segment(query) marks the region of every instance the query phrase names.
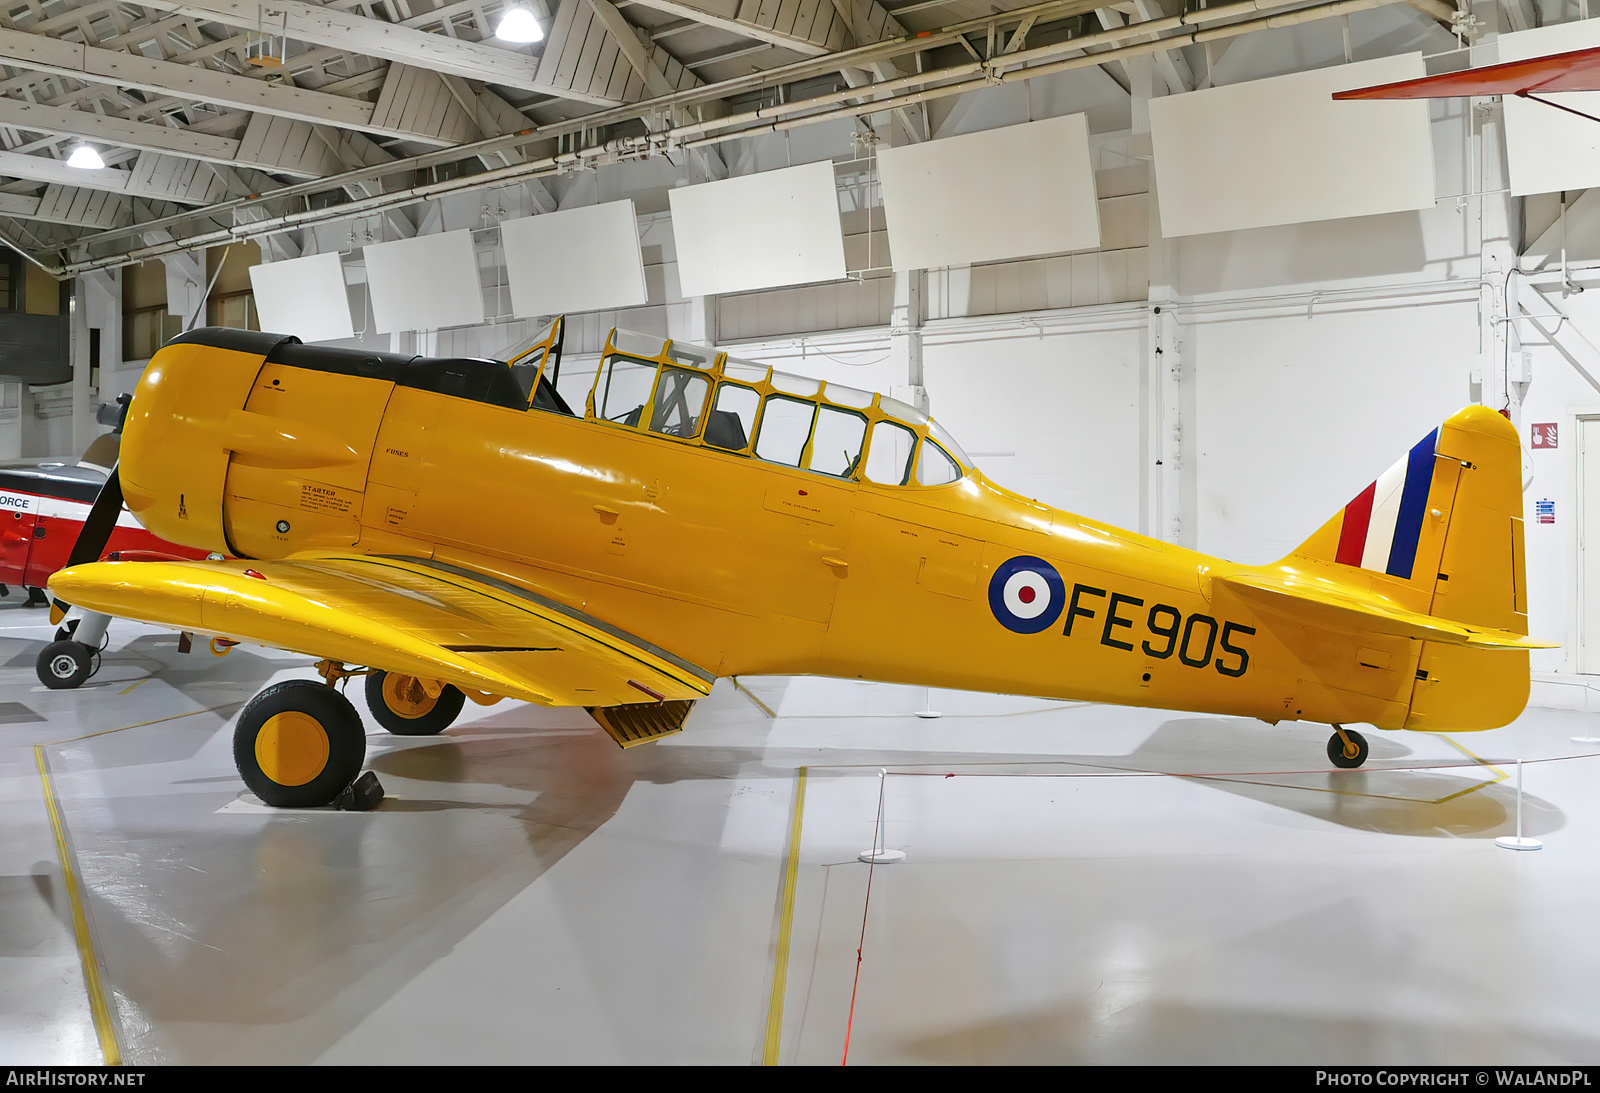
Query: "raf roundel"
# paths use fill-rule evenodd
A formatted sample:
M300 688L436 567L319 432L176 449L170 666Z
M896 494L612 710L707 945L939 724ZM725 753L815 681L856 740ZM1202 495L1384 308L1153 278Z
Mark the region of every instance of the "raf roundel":
M1060 616L1064 603L1064 584L1057 570L1045 560L1031 556L1020 556L1007 561L996 569L989 586L989 601L992 613L1001 624L1014 632L1025 634L1038 633L1051 626Z

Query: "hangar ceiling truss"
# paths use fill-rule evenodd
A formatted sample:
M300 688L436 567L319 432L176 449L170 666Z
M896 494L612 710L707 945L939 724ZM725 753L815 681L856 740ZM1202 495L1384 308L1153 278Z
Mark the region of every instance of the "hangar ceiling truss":
M530 0L547 38L531 46L511 46L492 35L510 0L3 0L0 4L0 238L55 274L70 274L242 238L271 238L317 222L377 214L400 235L416 230L404 207L452 192L527 180L541 209L554 207L537 182L539 176L620 159L665 155L829 119L852 117L895 143L929 138L925 101L1051 71L1151 54L1174 91L1196 86L1184 48L1266 27L1385 5L1394 0L1241 0L1189 11L1179 0L999 0ZM106 166L88 171L66 166L73 147L87 143L100 153ZM1421 19L1450 17L1443 0L1408 0Z

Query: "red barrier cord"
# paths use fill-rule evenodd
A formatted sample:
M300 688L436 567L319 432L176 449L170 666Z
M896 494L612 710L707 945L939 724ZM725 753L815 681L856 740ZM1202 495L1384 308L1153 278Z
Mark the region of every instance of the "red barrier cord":
M869 862L869 871L866 897L863 907L863 915L861 931L856 955L857 959L841 1062L841 1066L847 1065L853 1024L853 1020L863 955L864 944L873 878L876 862ZM881 831L886 775L880 773L880 796L875 819L873 844L874 852L881 847Z

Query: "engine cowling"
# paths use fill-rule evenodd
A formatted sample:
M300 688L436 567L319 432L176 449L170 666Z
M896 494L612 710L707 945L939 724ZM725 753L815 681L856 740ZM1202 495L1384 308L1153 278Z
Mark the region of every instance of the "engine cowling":
M229 415L244 409L267 356L287 336L228 329L202 329L179 335L155 354L138 384L124 424L119 469L126 504L145 527L159 537L195 549L231 553L226 531L224 505L230 458Z

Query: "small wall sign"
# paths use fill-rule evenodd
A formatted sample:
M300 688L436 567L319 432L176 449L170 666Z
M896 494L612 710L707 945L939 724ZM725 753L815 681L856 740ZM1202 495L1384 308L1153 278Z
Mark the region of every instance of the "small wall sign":
M1555 501L1547 499L1536 501L1536 521L1540 524L1555 524Z
M1547 448L1553 449L1558 447L1558 423L1536 423L1531 426L1532 432L1532 448L1537 449Z

